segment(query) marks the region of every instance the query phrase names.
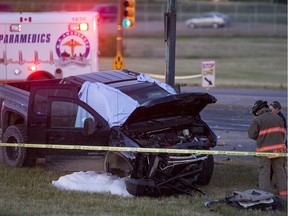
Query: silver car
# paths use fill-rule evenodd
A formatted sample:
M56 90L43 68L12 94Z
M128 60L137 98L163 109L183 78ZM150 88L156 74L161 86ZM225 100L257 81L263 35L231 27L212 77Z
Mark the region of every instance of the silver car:
M230 20L228 16L222 13L218 12L208 12L203 14L202 14L193 18L186 20L185 24L189 27L191 28L202 27L211 27L216 28L229 26Z

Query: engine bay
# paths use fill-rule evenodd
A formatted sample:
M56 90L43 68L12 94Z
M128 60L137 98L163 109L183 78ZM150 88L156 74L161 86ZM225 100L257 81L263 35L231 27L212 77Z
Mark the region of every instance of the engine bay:
M210 135L208 129L207 131L206 126L201 119L196 119L192 117L188 116L178 116L178 117L151 120L144 123L137 123L131 126L125 130L126 135L135 141L140 147L153 148L165 148L200 149L205 149L209 148L209 142L211 142L209 139Z

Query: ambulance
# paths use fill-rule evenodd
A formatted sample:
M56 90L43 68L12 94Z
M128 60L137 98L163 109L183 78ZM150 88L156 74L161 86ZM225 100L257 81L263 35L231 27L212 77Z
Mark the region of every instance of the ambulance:
M60 78L92 72L96 72L99 70L98 63L98 12L39 12L35 13L25 12L20 13L12 12L4 12L0 14L0 82L14 82L21 81Z

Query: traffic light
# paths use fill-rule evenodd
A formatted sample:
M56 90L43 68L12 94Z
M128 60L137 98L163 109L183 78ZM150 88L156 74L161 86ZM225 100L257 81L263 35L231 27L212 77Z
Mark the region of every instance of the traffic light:
M135 27L135 13L136 15L135 4L136 6L135 0L123 0L123 15L122 26L126 29L131 29Z

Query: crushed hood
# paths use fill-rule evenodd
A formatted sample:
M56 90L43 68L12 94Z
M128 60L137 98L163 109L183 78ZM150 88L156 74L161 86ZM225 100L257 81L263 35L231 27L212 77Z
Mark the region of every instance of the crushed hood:
M215 97L207 93L183 93L179 94L172 95L147 102L138 107L132 112L122 126L129 126L130 124L143 121L157 118L184 115L190 115L195 116L199 114L208 104L215 103L217 101Z

